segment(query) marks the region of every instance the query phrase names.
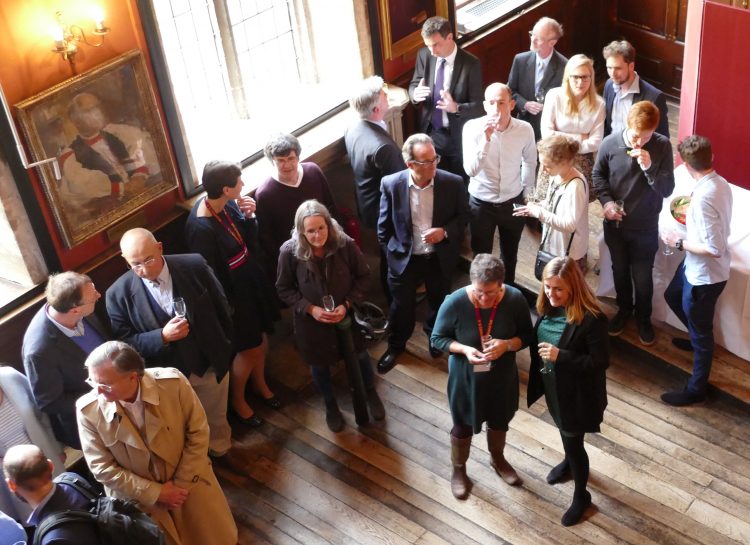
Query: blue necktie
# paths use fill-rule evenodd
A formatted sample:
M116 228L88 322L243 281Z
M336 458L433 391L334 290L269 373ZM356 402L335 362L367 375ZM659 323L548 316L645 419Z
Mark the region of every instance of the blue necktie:
M433 104L433 109L431 118L432 128L437 130L443 128L443 110L437 108L437 103L441 98L440 94L443 89L444 83L444 73L445 59L441 57L438 62L432 96Z

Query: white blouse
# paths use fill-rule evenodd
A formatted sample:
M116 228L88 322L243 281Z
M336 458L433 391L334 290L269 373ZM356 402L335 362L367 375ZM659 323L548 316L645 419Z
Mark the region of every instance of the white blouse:
M550 90L546 95L540 124L542 138L555 134L563 134L575 138L581 145L579 154L596 153L603 139L605 116L605 104L602 98L597 95L594 109L585 109L572 116L565 115L565 92L561 86Z
M560 185L560 180L557 176L551 179L550 189L545 205L540 212L539 220L543 223L543 237L547 237L544 249L558 256L564 256L572 234L575 233L570 249L569 256L576 260L582 258L588 251L589 232L588 215L588 185L582 178L575 178L564 186Z

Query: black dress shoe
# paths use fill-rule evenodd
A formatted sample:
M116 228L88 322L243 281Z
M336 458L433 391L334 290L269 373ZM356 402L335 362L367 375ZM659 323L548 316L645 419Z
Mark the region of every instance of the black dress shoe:
M681 391L667 392L661 395L662 401L672 406L681 407L703 402L706 398L705 394L699 394L691 392L686 389Z
M428 346L430 355L433 359L438 358L443 354L442 350L435 348L432 344L428 342Z
M239 422L244 425L254 428L261 426L265 422L256 413L249 417L243 417L236 412L232 408L231 412L234 418Z
M379 374L384 374L390 371L397 363L397 357L404 351L399 349L389 348L387 350L380 359L377 364L377 370Z
M261 397L262 402L269 407L273 409L278 410L282 407L282 403L275 395L269 398L265 398Z
M671 341L672 345L681 350L690 352L694 351L691 343L689 339L677 338L673 338Z

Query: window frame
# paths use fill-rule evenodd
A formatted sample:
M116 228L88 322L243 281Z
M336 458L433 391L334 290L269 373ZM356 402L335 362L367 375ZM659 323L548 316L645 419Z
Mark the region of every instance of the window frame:
M477 29L466 33L458 35L458 24L457 9L454 2L452 5L453 25L456 30L456 38L458 43L461 44L472 41L482 35L502 25L512 19L534 9L538 6L545 3L548 0L527 0L519 6L492 20L486 23Z

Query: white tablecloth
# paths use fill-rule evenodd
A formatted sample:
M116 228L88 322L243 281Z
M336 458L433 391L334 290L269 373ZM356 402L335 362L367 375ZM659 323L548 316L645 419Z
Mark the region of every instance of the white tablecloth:
M724 290L718 301L714 318L714 332L716 342L743 359L750 360L750 192L732 184L733 208L729 246L732 256L730 277ZM654 290L652 320L665 322L684 331L684 327L667 306L663 294L684 256L682 252L676 250L672 256L665 256L662 251L665 246L660 242L653 269ZM668 208L673 198L680 195L690 195L695 185L684 166L680 165L675 170L675 189L672 195L665 200L659 220L660 228L668 227L684 233L685 227L674 220ZM611 256L601 234L599 238L600 272L597 296L615 297L615 293L611 267Z

